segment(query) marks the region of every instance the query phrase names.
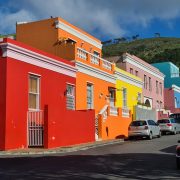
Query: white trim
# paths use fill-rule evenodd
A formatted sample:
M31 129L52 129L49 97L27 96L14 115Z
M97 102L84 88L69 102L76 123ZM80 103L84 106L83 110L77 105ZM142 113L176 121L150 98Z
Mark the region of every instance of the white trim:
M72 83L66 82L66 84L74 86L76 86L76 85Z
M133 79L133 78L118 71L115 71L115 75L117 78L117 79L130 84L138 87L141 88L143 87L143 82L139 80L135 79Z
M116 84L116 77L112 74L110 74L101 70L90 66L81 62L78 62L77 60L76 64L76 68L77 68L79 72L92 76L111 83Z
M173 84L172 87L173 90L179 93L180 93L180 87Z
M1 47L3 52L2 57L9 57L14 59L17 60L43 68L54 71L55 72L73 77L77 77L76 76L77 69L73 66L46 56L32 51L10 43L2 43L0 46Z
M154 70L154 69L147 66L143 64L142 64L139 62L133 59L133 57L131 57L128 55L127 54L123 60L123 62L126 62L135 66L146 72L147 72L152 75L162 80L164 80L165 75L163 74L159 71L159 72Z
M86 81L86 83L88 83L94 85L94 83L90 81Z
M42 75L38 74L32 72L28 72L28 74L35 76L42 77L40 76Z
M75 36L83 40L84 41L85 41L100 49L102 49L102 44L92 38L91 38L83 33L75 29L59 20L56 20L55 22L56 28L58 28L62 29L67 32L70 33Z

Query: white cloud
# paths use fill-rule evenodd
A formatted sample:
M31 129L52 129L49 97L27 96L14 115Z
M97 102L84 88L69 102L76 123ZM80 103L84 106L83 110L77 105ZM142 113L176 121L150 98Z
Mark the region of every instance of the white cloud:
M0 33L11 32L15 32L15 25L16 21L26 21L37 20L47 18L51 16L59 16L63 18L77 26L100 38L107 36L115 37L125 35L135 26L140 29L148 27L154 19L159 19L163 21L167 21L167 28L170 23L172 29L173 25L170 21L180 16L180 0L114 0L52 0L48 1L40 0L14 0L7 3L3 7L8 9L5 13L2 6L0 9L0 21L3 26L0 26ZM15 10L12 13L11 9Z

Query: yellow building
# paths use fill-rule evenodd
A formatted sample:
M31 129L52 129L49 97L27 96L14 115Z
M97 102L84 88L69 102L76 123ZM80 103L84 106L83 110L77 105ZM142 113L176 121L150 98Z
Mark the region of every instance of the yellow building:
M141 102L142 90L143 83L141 79L136 76L129 73L123 70L116 67L115 69L116 83L116 107L118 107L122 108L122 116L126 117L128 115L129 111L130 110L132 114L132 119L135 119L135 115L134 108L137 104L139 102Z

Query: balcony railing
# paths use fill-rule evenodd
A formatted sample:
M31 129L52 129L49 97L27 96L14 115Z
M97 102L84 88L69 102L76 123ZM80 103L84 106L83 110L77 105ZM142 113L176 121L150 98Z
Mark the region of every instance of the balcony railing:
M110 115L114 116L118 116L118 108L113 106L110 106Z
M79 48L77 48L77 57L86 61L89 61L90 63L98 66L101 67L106 70L111 71L113 70L113 63L110 62L106 60L91 53L90 53L83 49Z
M171 77L173 78L174 77L180 77L180 73L171 73Z
M98 56L92 55L91 56L91 61L89 61L93 64L99 65L100 63L100 58Z
M77 56L82 59L87 60L87 52L82 49L79 49L78 47L77 52Z
M124 107L122 109L122 117L129 117L130 116L129 109Z

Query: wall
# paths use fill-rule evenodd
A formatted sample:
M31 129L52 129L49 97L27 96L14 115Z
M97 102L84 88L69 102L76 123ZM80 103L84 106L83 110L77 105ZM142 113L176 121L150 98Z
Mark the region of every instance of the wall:
M149 109L145 107L143 108L140 106L135 106L134 108L136 109L134 110L135 114L136 120L139 120L144 119L142 120L146 119L147 120L148 119L157 120L157 114L155 109Z
M161 72L165 74L165 79L164 84L165 88L170 88L173 84L179 86L180 86L179 70L179 68L177 66L170 62L161 62L163 63L159 63L151 64L155 67L158 68Z
M105 97L109 95L108 87L114 87L115 89L115 84L105 81L89 75L79 72L77 72L76 85L76 106L77 110L87 109L87 84L88 82L92 84L93 86L94 98L94 105L95 113L98 114L101 109L107 104L109 104L109 102L107 98Z
M70 77L63 75L57 73L46 69L41 68L21 62L8 58L7 63L7 96L6 129L6 140L5 149L23 148L27 146L27 122L28 100L28 78L29 72L41 75L40 81L41 87L40 85L41 91L40 95L41 103L40 107L45 112L45 108L48 104L48 141L46 140L45 147L51 148L52 147L57 147L63 145L68 145L86 142L94 141L94 117L95 115L93 110L89 112L79 112L73 111L71 112L66 110L66 98L64 95L66 88L66 83L75 84L75 78ZM19 134L17 137L17 133Z
M51 18L53 19L39 20L41 21L32 22L24 24L18 24L16 27L17 40L28 44L37 48L56 55L60 57L66 58L70 60L74 60L76 56L77 52L77 47L80 47L88 51L89 51L93 52L94 50L100 53L101 56L101 49L98 48L92 44L85 42L80 38L60 28L56 28L55 21L59 21L62 25L62 23L74 29L82 34L92 39L98 43L101 44L100 40L99 40L77 27L60 18ZM64 44L64 41L60 42L60 41L64 39L69 38L73 40L74 41L74 45L73 46L70 41L70 43ZM72 45L72 49L71 48Z
M122 117L122 109L120 108L118 109L119 115L120 116L108 116L108 118L107 120L103 120L102 115L100 120L101 124L101 138L104 140L111 139L115 139L124 138L128 137L128 130L129 124L130 124L132 120L132 117L131 112L129 117Z
M129 73L126 72L118 68L116 68L116 71L118 71L125 75L129 78L124 81L117 79L116 82L116 106L122 108L123 106L123 93L122 89L125 88L127 89L127 108L130 109L132 114L134 114L134 106L137 105L138 99L138 93L141 93L141 97L142 95L142 88L141 88L133 84L129 82L128 82L130 78L131 80L132 81L141 81L140 78L134 76Z
M144 75L148 76L147 77L147 82L150 76L151 77L152 87L152 91L149 90L148 86L146 90L143 86L143 95L146 97L151 98L153 99L152 106L154 108L156 108L157 104L156 102L158 101L160 102L161 100L163 108L164 106L164 99L163 88L162 90L162 94L159 93L158 95L156 92L156 80L160 83L162 83L162 87L164 87L164 80L161 79L155 76L157 76L156 74L160 75L158 76L163 76L163 74L154 67L137 57L132 55L127 54L127 55L124 60L128 61L126 62L125 61L126 66L124 70L127 70L125 71L130 72L130 68L133 68L134 72L137 71L138 71L138 77L142 79L143 82L144 80ZM135 61L138 62L139 66L138 67L135 63ZM132 61L131 59L133 59L133 65L129 61ZM144 70L141 66L142 64L145 68ZM151 72L155 73L154 74L154 75L150 73Z
M174 104L176 104L175 108L180 108L180 92L176 91L174 91L174 98L176 99L176 103Z
M165 98L164 101L165 109L168 109L172 111L173 112L175 108L174 90L171 88L165 88L164 91Z
M5 127L6 111L6 62L4 58L1 58L2 53L0 48L0 110L1 108L0 113L0 150L4 150L3 149L5 145Z

